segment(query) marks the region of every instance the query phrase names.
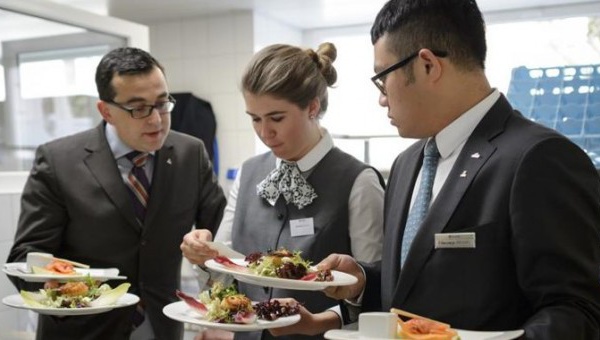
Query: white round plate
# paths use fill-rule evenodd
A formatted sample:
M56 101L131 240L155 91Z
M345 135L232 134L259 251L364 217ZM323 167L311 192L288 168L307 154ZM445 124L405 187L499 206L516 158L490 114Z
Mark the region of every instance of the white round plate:
M515 339L521 336L524 332L523 330L501 331L492 331L488 332L478 331L474 331L455 329L457 332L461 340L502 340L508 340ZM336 340L366 340L368 339L360 335L359 331L343 330L329 330L324 335L325 339ZM374 338L370 337L368 340L390 340L392 339Z
M116 268L96 269L92 268L88 269L80 268L75 268L76 274L35 274L27 271L27 266L25 262L19 262L15 263L6 263L3 268L3 272L10 276L14 276L29 282L45 282L49 280L55 280L62 282L85 279L89 275L92 279L100 281L115 280L122 280L128 278L125 276L119 276L119 270Z
M115 305L104 306L100 307L70 308L56 308L46 307L44 308L32 307L25 304L22 298L19 294L13 294L2 299L2 302L6 305L11 307L30 310L42 314L60 316L67 316L86 315L97 314L109 311L116 308L120 308L130 306L139 302L139 297L133 294L127 293L125 295L118 299Z
M248 272L249 273L240 272L222 265L211 259L205 262L206 267L218 272L225 273L234 276L237 280L251 284L276 288L296 290L321 290L331 286L340 286L351 285L357 282L358 280L355 276L345 273L337 271L331 271L334 278L333 281L322 282L316 281L308 281L262 276ZM247 266L247 262L242 259L232 259L233 262L244 267Z
M248 331L254 331L288 326L297 323L300 319L300 314L286 317L281 317L276 320L272 321L259 320L255 323L249 324L236 324L218 323L206 320L205 320L196 312L189 307L183 301L180 301L169 304L163 308L163 313L170 318L182 322L199 325L204 327L218 329L235 332Z

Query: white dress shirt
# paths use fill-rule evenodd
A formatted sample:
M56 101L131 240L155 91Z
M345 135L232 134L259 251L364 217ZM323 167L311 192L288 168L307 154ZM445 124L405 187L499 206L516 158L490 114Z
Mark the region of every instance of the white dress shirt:
M440 154L432 191L432 198L430 203L431 205L440 191L448 176L468 138L484 116L500 97L500 92L495 88L493 92L480 102L463 114L442 130L434 137ZM415 187L413 191L413 195L411 199L411 208L419 188ZM415 185L420 185L421 173L419 174Z

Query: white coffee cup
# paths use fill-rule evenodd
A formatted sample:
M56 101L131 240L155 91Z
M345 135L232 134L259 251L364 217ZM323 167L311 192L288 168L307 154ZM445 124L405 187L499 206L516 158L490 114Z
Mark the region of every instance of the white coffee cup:
M385 312L368 312L359 314L359 324L358 329L360 338L363 339L377 338L388 339L392 339L397 336L398 320L397 314Z

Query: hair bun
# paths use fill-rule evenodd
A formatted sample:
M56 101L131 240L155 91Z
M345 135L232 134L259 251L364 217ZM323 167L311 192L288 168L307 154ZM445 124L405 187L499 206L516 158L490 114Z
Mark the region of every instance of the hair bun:
M336 82L337 78L337 73L332 63L337 59L337 50L334 44L327 42L324 43L320 44L316 52L317 62L319 69L326 80L327 84L330 86Z

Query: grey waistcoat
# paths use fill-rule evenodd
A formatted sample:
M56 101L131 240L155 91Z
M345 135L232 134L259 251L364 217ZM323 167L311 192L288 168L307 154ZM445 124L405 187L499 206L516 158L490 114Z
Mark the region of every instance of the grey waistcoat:
M316 264L331 253L339 253L352 255L349 233L349 210L348 203L351 190L357 176L369 166L334 147L315 167L307 179L308 183L313 186L318 196L311 204L299 210L292 204L287 204L281 195L274 207L258 196L256 186L275 168L276 160L271 152L257 156L245 162L242 168L240 185L232 230L232 240L234 249L247 255L258 251L263 252L284 247L292 251L300 250L302 257ZM332 306L337 305L337 301L326 297L322 292L277 289L260 287L239 282L239 289L254 301L263 301L271 298L291 297L303 303L306 308L314 313L321 312ZM314 235L291 237L290 220L313 217L314 227ZM260 339L260 333L238 332L235 339ZM311 339L306 336L277 337L277 339ZM264 331L262 339L272 339L271 333ZM314 339L323 339L321 335Z

